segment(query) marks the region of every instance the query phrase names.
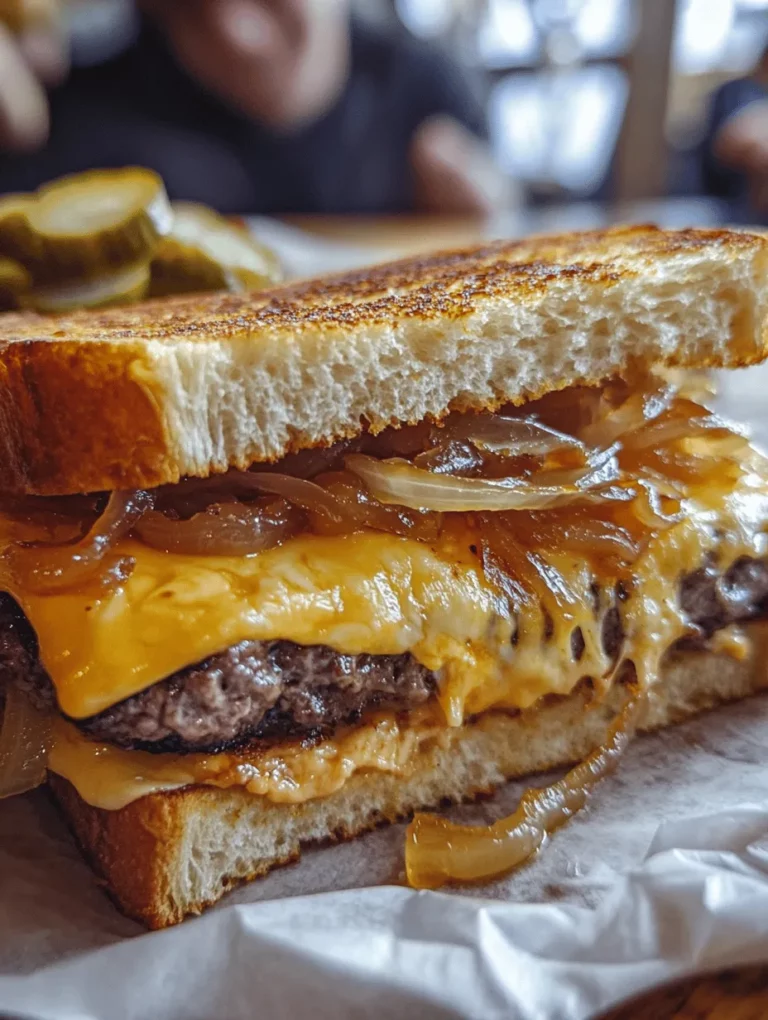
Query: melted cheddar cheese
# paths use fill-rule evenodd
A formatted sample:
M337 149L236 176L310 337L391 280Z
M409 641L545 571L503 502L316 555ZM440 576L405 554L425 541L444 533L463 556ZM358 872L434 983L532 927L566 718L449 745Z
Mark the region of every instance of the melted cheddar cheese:
M222 786L237 784L274 801L295 801L329 794L360 768L401 772L421 740L433 737L434 726L459 726L465 718L494 708L525 709L545 695L570 693L585 675L608 687L612 678L592 589L593 571L584 561L557 551L546 556L561 578L554 613L534 603L515 613L484 576L470 532L456 527L433 546L377 532L337 538L303 535L270 552L244 558L188 557L156 552L134 541L122 542L115 552L134 557L137 565L123 586L108 594L78 592L41 596L16 588L12 590L38 635L42 661L53 679L62 711L76 719L95 714L142 690L171 673L242 640L281 640L327 645L342 653L398 654L408 652L437 675L440 719L402 730L392 716L311 748L292 746L264 755L170 756L125 752L92 743L62 722L49 766L70 780L88 803L112 809L147 793L197 783ZM768 555L768 470L764 459L752 454L731 491L701 492L686 502L686 519L653 538L632 568L631 596L621 609L625 637L624 658L633 660L642 684L654 681L664 652L689 630L679 603L679 581L713 556L722 572L742 556L761 557ZM571 635L580 627L584 651L576 660Z
M381 713L365 723L342 732L314 746L304 747L299 741L264 751L252 750L240 753L159 755L138 751L129 751L87 740L73 725L58 719L48 768L69 780L88 803L109 810L118 810L142 796L197 784L226 788L236 786L276 803L294 804L335 793L358 771L376 771L402 775L420 751L445 738L446 727L427 712L416 715L404 726L392 713Z
M131 541L119 544L114 553L135 557L135 568L122 588L102 596L80 592L43 596L14 591L38 636L42 659L54 682L62 710L74 718L88 717L146 688L170 673L245 639L285 639L304 644L323 644L347 653L398 654L409 650L435 670L475 658L471 648L485 646L490 626L502 613L501 600L484 580L480 566L465 547L449 541L448 548L435 550L417 542L376 533L337 538L302 536L261 555L232 558L184 556L158 552Z

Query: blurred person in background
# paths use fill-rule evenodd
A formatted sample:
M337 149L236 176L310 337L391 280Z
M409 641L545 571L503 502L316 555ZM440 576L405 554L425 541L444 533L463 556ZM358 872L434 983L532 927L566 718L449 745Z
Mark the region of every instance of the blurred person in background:
M30 190L57 176L90 168L140 164L161 173L172 198L204 202L226 213L387 213L411 210L483 215L505 201L506 186L486 151L483 114L457 67L436 52L410 40L388 38L351 17L347 0L142 0L139 27L134 41L119 55L98 66L69 69L56 0L34 0L49 13L19 33L0 26L0 192Z
M702 166L705 189L710 195L722 199L728 204L730 217L741 222L768 222L768 48L750 76L721 84L712 97L702 153Z

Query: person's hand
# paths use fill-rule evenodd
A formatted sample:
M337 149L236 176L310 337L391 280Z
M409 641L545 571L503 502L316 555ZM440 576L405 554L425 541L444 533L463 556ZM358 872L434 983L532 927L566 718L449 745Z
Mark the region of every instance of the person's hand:
M412 140L410 154L414 185L416 206L420 211L450 215L484 216L510 205L514 198L514 188L494 163L488 150L482 142L452 117L436 116L425 121L417 130Z
M713 150L714 156L724 164L745 174L750 182L750 201L754 208L762 212L768 210L768 99L751 103L727 119L714 139Z
M290 131L318 118L332 106L343 88L348 70L349 42L346 0L142 0L143 8L162 23L177 56L186 69L211 90L236 105L248 115L275 130Z
M37 148L45 142L49 128L48 106L44 86L57 84L67 72L67 56L57 0L0 0L0 150L21 151Z

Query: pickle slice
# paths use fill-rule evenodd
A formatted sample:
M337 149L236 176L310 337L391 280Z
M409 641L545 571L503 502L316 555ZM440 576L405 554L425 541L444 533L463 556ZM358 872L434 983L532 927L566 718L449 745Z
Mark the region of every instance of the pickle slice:
M281 279L281 269L276 256L242 229L234 225L205 206L192 203L173 203L174 221L170 234L161 241L152 264L150 296L157 297L187 292L226 290L236 292L260 289Z
M17 310L25 305L25 297L30 287L31 281L28 273L22 265L10 258L0 257L0 311Z
M26 304L37 311L47 313L66 312L82 308L97 308L117 304L127 304L143 299L146 295L150 279L150 270L149 263L141 263L113 274L90 280L78 281L35 289L29 294Z
M41 246L29 222L28 216L29 210L35 199L34 195L16 193L3 196L0 200L0 255L23 263L31 252L34 258L40 256Z
M93 279L151 259L161 238L170 231L173 216L163 182L155 172L138 167L119 170L101 170L65 177L41 188L27 209L26 217L34 235L27 250L20 253L20 259L29 269L37 286Z

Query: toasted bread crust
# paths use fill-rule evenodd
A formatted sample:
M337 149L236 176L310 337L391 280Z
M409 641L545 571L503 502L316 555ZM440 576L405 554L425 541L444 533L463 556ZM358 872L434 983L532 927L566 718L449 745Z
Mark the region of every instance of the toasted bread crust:
M349 839L382 823L396 821L421 808L433 808L445 799L459 801L492 791L506 779L555 768L583 758L604 740L609 724L625 698L619 684L601 704L593 704L587 686L567 697L548 700L518 715L493 712L446 733L445 740L421 751L406 774L356 773L337 794L299 804L274 804L238 789L222 790L200 787L149 796L113 813L87 805L67 781L51 774L50 784L83 850L123 911L154 929L169 926L213 904L233 885L262 876L273 868L298 858L306 843ZM668 660L661 681L652 694L643 729L648 732L681 721L714 705L768 688L768 623L751 625L752 654L744 661L705 652L678 653Z
M110 480L109 488L133 488L137 477L151 478L162 474L166 462L168 441L162 410L141 377L142 351L139 345L117 347L107 360L97 344L49 343L45 341L29 341L8 345L0 356L0 459L3 475L1 490L34 491L36 478L46 478L44 489L57 492L93 491L94 469L89 465L97 465L101 478Z
M182 297L135 306L54 318L12 314L0 318L0 468L5 491L49 494L156 485L280 458L288 452L395 424L442 416L452 409L486 409L576 384L596 384L613 375L629 375L654 362L701 366L737 366L761 360L766 352L768 240L762 236L724 231L663 232L649 226L508 242L411 259L244 296L218 295Z

